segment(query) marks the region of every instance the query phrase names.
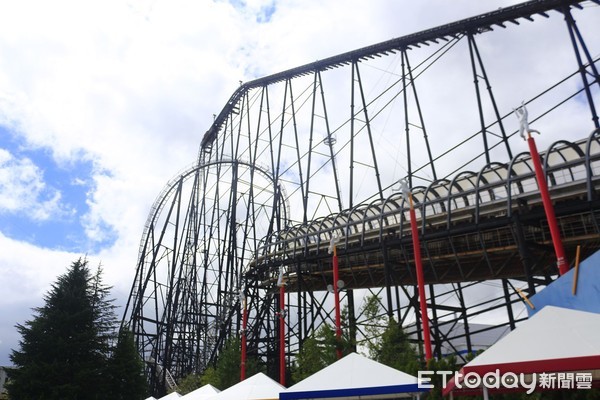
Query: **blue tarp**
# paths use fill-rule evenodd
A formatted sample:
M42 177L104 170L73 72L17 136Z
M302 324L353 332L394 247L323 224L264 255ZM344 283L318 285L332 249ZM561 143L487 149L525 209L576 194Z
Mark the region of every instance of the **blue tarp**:
M557 279L541 291L530 298L530 300L535 307L534 310L527 306L528 312L530 317L547 305L551 305L559 307L596 313L600 313L600 250L579 264L579 268L576 295L572 294L574 275L575 269L573 268L565 274Z

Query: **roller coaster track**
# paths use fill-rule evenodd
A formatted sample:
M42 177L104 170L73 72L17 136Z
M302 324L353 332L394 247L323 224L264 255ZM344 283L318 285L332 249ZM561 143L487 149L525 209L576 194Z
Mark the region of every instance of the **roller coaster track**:
M519 252L519 237L523 236L530 246L548 251L552 244L529 152L520 153L507 164L493 162L477 172L465 171L450 179L437 180L427 187L413 188L413 196L418 202L418 218L422 243L425 251L427 282L431 284L520 277L524 274L523 266L516 263L511 266L505 261L526 255ZM289 267L290 289L302 274L303 289L324 290L330 278L322 277L331 274L330 255L327 250L332 237L341 238L338 247L345 256L342 272L348 288L376 287L385 285L386 276L403 285L416 285L408 207L400 193L395 193L385 199L380 199L274 233L266 239L259 252L264 254L251 262L251 269L268 271L281 266ZM600 246L599 225L600 210L597 193L600 188L600 130L595 130L588 138L574 143L563 141L556 142L543 154L544 168L561 227L561 235L573 257L577 244L592 252ZM550 265L546 257L539 260L528 273L538 275L555 274L554 269L544 270L540 267ZM298 264L304 266L298 272L294 267Z
M382 317L394 317L418 345L422 338L407 206L396 189L401 178L409 182L416 204L435 357L481 349L480 335L511 330L524 318L525 307L517 289L531 295L554 279L557 273L552 245L529 153L523 151L512 109L524 100L530 110L530 123L542 131L543 163L568 260L572 263L575 247L580 246L583 258L600 247L600 129L597 106L600 91L598 26L600 1L533 0L316 61L305 65L241 84L202 136L196 161L169 181L154 203L143 228L135 277L122 321L132 329L155 397L186 375L200 372L216 362L227 340L238 335L242 327L241 290L248 302L248 353L259 359L271 376L277 377L281 351L279 305L276 282L282 269L286 280L285 357L290 366L305 340L323 325L333 323L333 299L327 288L332 281L332 260L327 251L331 238L337 236L341 278L345 284L341 299L348 312L347 333L358 345L369 337L359 301L371 293L379 297ZM522 31L532 43L551 39L552 51L544 52L543 74L518 59L529 50ZM496 81L513 63L520 66L508 80Z

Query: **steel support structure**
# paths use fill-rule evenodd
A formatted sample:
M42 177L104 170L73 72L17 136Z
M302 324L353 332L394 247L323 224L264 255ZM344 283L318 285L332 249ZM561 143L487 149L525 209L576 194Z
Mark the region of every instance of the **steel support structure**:
M437 357L480 350L477 338L504 333L524 318L525 305L515 289L525 288L530 295L554 278L552 246L528 153L513 154L518 137L511 110L523 100L535 111L531 124L571 119L571 104L586 104L586 121L577 121L572 130L553 137L543 155L545 173L568 258L580 244L583 258L599 247L600 140L597 111L599 80L596 44L587 43L597 32L574 18L599 11L577 0L534 0L327 58L240 85L201 139L197 161L169 181L151 208L142 236L136 272L122 322L132 329L155 396L163 395L176 380L215 364L225 344L234 342L242 328L246 337L245 350L273 379L278 377L282 358L290 366L306 340L325 324L335 326L334 298L326 289L333 279L332 261L326 250L332 236L340 238L337 249L340 261L339 276L345 283L338 303L349 312L342 332L360 345L367 339L360 306L365 295L378 294L384 319L394 318L417 345L423 342L408 206L395 189L399 180L406 179L413 194L430 309L433 353ZM565 45L575 56L569 72L548 73L542 86L513 84L510 78L499 82L497 66L482 38L492 42L528 23L542 35L547 21L558 18L566 20ZM287 283L283 300L278 298L277 274L282 269ZM505 56L517 60L519 43L511 43ZM244 287L248 313L243 315L239 293ZM520 64L520 74L539 74ZM276 318L285 303L285 321ZM283 323L286 340L281 341Z

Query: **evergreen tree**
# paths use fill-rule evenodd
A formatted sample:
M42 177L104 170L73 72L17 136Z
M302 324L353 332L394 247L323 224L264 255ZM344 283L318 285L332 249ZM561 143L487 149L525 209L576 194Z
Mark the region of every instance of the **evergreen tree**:
M363 306L361 308L360 312L364 321L362 324L363 341L363 345L367 350L369 358L376 359L379 352L381 341L381 337L386 328L386 316L381 313L380 301L382 300L377 295L373 294L373 295L365 297Z
M144 364L135 346L133 333L126 327L122 327L119 332L118 339L111 358L109 362L109 371L112 384L111 388L112 396L111 398L117 400L141 400L146 398L148 394L148 388L146 380L144 376Z
M193 373L186 376L178 382L177 387L177 392L182 395L187 394L203 386L202 376L198 374Z
M210 384L222 390L226 389L240 382L241 348L241 340L239 336L235 336L228 339L223 348L219 354L218 359L215 366L206 368L200 379L202 385ZM250 377L260 371L257 361L249 356L246 362L246 376Z
M375 360L383 364L412 375L416 375L419 369L419 357L416 350L408 339L408 337L399 324L392 318L390 318L387 327L383 333L379 347L375 353Z
M33 309L37 315L30 321L17 325L17 329L21 335L20 350L13 350L10 357L15 367L10 372L9 394L11 398L24 400L29 399L76 399L81 400L106 398L110 385L110 379L107 380L107 360L109 353L112 325L115 319L113 306L107 298L109 289L102 284L100 269L93 277L90 273L86 260L79 259L70 266L65 274L59 277L44 298L45 306Z
M324 323L313 336L309 336L304 342L301 349L296 357L292 373L292 381L296 383L337 361L337 347L341 348L342 352L342 356L349 354L352 350L352 344L348 336L344 334L340 340L337 339L333 328Z

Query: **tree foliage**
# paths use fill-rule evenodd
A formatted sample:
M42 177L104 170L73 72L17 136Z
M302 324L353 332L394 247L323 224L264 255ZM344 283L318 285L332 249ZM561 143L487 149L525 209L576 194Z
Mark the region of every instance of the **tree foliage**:
M110 288L102 283L102 272L100 268L92 275L85 260L79 259L71 264L64 275L59 276L44 298L45 304L41 307L34 309L34 318L16 327L21 336L19 350L13 350L10 357L15 367L10 370L10 380L8 387L10 397L16 399L103 399L110 395L115 385L110 371L116 364L111 362L112 344L115 338L116 317L112 301L109 297ZM128 398L143 398L142 394Z
M383 364L412 375L416 375L420 366L418 353L406 334L398 323L392 318L390 318L387 327L383 333L378 349L376 348L374 360Z
M198 386L210 384L222 390L226 389L235 384L240 382L241 344L241 340L239 336L233 336L227 341L219 354L218 359L215 366L208 367L202 374L199 381ZM249 356L246 361L246 376L249 377L259 372L260 370L257 360Z
M203 386L202 376L198 374L193 373L186 376L179 381L177 385L177 392L182 395L187 394Z
M337 361L337 350L340 349L343 355L349 354L352 350L352 343L348 336L344 334L340 340L336 337L335 330L327 324L323 324L314 335L308 337L304 342L296 358L292 372L292 382L298 382L329 365Z
M386 317L381 314L380 299L377 295L366 296L360 311L363 317L363 345L366 349L370 358L375 359L377 358L380 346L381 337L386 327Z
M111 389L112 395L111 399L119 400L142 399L146 397L147 389L147 383L143 373L144 369L144 364L135 346L133 333L126 327L122 327L119 331L117 342L109 362L109 370L111 381Z

